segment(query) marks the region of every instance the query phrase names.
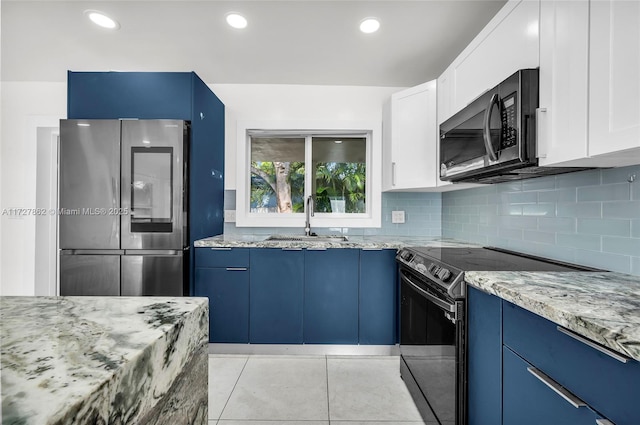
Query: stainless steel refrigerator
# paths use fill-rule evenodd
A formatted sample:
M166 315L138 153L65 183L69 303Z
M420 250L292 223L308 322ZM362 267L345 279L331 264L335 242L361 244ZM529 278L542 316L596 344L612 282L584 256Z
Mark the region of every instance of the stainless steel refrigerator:
M140 295L181 296L188 293L187 186L187 169L189 124L179 120L60 120L59 172L59 205L60 295L90 295L129 296Z

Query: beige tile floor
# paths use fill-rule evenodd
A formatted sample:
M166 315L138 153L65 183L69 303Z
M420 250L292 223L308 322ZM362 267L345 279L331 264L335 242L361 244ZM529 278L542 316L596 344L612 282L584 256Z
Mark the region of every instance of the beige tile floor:
M209 425L364 425L416 425L424 423L399 375L399 357L373 356L317 356L209 355Z

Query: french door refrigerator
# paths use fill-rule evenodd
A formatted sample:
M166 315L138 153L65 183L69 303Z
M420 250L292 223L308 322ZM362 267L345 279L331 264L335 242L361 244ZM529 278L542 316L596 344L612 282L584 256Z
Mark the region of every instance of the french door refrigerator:
M60 295L75 295L134 296L138 295L181 296L188 293L187 186L188 122L177 120L60 120L59 173L59 207Z

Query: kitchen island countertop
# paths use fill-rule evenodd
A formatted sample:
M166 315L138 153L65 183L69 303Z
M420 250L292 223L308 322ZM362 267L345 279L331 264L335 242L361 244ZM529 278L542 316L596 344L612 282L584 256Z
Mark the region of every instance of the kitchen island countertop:
M640 276L636 276L611 272L503 272L469 271L465 273L465 281L470 285L510 302L614 350L640 361Z
M154 423L207 423L207 377L208 304L205 298L121 297L0 297L0 360L2 412L1 423L6 424L48 424L105 423L137 424Z

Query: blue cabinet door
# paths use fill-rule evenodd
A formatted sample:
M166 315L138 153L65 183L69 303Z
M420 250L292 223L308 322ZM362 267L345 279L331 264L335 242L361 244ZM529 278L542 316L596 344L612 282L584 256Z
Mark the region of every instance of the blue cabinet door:
M542 424L565 425L594 425L597 415L587 407L575 407L530 372L531 365L514 353L507 347L503 347L503 425L538 425Z
M304 343L333 344L358 344L358 277L359 249L328 249L323 251L317 250L305 250L304 323Z
M468 412L468 425L502 424L502 401L502 358L502 337L501 333L502 321L501 299L467 286L467 349Z
M209 341L219 343L249 343L249 270L242 268L236 268L229 270L225 268L195 268L195 296L209 297Z
M251 249L250 262L251 275L250 284L250 343L279 343L298 344L303 342L303 299L304 277L304 254L302 250L264 249Z
M506 301L503 301L503 343L538 368L544 370L547 374L574 393L597 411L606 416L617 425L640 425L640 362L630 359L624 363L562 332L555 323Z
M223 233L224 201L224 187L225 109L224 105L208 87L194 72L192 78L193 102L191 124L191 133L192 143L190 147L190 186L189 190L192 195L189 199L190 207L189 214L190 244L199 239Z
M393 345L396 341L397 313L397 297L396 264L395 260L396 250L386 249L388 250L361 250L360 256L359 303L359 344Z
M127 118L150 119L173 119L192 120L192 73L186 72L76 72L68 71L68 96L67 100L68 118L89 119L110 119Z

